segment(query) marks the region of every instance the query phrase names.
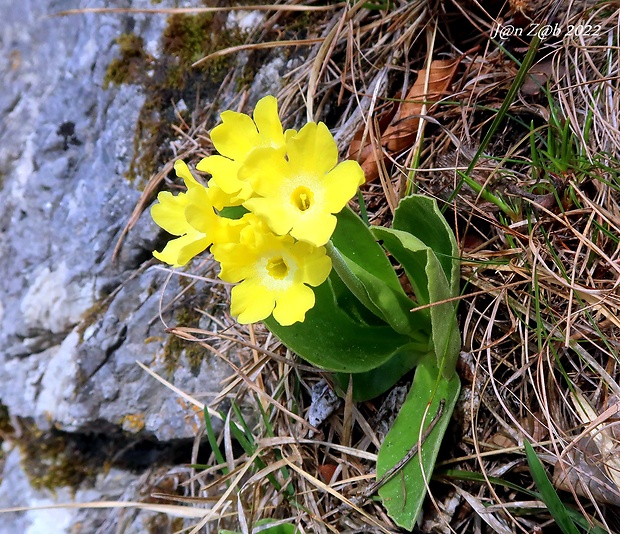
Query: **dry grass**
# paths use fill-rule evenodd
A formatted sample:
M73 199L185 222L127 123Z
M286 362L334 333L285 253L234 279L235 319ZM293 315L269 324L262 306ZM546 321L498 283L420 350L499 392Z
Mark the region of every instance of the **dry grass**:
M514 487L534 489L523 451L523 439L531 441L569 504L611 533L620 528L615 506L620 502L616 423L620 397L619 374L620 182L616 170L620 154L618 72L618 33L620 10L610 5L591 7L585 3L512 2L500 8L492 3L413 1L390 2L386 10L338 4L312 18L312 25L301 36L305 60L290 72L278 97L285 126L296 126L307 120L324 120L335 133L343 154L359 128L380 153L379 119L398 94L406 94L420 70L437 58L461 58L461 64L450 91L429 117L424 109L412 145L400 153L383 155L380 178L362 191L372 221L387 225L399 197L412 188L436 197L444 208L461 245L463 293L460 312L464 346L459 371L465 387L439 463L420 527L420 532L538 532L552 521L543 503ZM211 353L228 361L235 373L215 399L194 399L220 413L226 424L219 438L224 463L213 454L206 469L192 469L183 497L166 496L209 509L206 516L189 532L232 528L248 532L261 517L295 523L302 532L393 532L397 530L376 500L355 504L355 498L372 482L375 458L382 436L376 416L384 399L357 405L347 398L317 430L306 421L311 391L323 375L292 356L260 325L241 327L225 314L217 319L218 331L206 332L180 325L172 333L202 344ZM499 43L488 40L496 15L505 22L528 27L527 16L539 21L551 11L564 34L570 24L601 25L598 34L544 40L536 57L543 87L548 79L548 91L530 83L519 95L470 175L486 191L501 197L513 208L508 214L461 182L457 169L467 169L519 69L509 55L522 59L530 38ZM212 151L208 135L219 109L197 110L191 125L179 119L179 138L171 143L176 154L190 163ZM274 26L286 24L285 11L274 11L251 36L244 53L274 40ZM222 107L249 111L247 90L233 91L233 77L222 86ZM171 169L169 165L153 177L136 214L142 211ZM228 286L212 282L216 301L226 303ZM236 443L235 432L253 441L244 452ZM209 265L193 273L215 278Z

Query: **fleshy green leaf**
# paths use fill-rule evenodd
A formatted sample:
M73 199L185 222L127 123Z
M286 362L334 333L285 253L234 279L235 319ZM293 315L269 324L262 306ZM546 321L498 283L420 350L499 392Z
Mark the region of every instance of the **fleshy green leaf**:
M456 309L454 304L449 302L432 306L430 309L432 329L432 337L438 365L443 376L447 379L451 379L455 372L456 364L461 348L461 341L458 323L456 317ZM431 251L428 256L427 270L430 298L433 303L440 302L454 296L450 290L437 258Z
M368 272L381 279L387 285L393 289L399 289L401 286L393 267L381 247L374 238L368 226L347 206L337 216L338 222L331 240L335 247L345 256L359 265Z
M230 219L241 219L245 214L249 212L246 208L240 205L241 206L229 206L225 207L221 210L217 213L222 217Z
M418 305L424 305L430 303L430 299L428 287L428 279L426 271L426 267L428 262L428 252L430 249L423 241L407 232L381 227L372 227L372 233L385 248L392 254L405 270L405 272L413 288Z
M332 272L326 282L314 289L316 299L315 306L307 312L305 320L283 328L272 316L264 321L265 325L290 349L309 362L321 368L342 373L357 373L369 371L380 366L401 350L402 346L412 342L412 338L398 334L387 323L371 325L357 321L339 305L333 290L332 279L336 274Z
M437 412L442 400L445 401L443 413L433 430L422 445L421 459L417 454L380 488L379 494L390 517L401 527L412 530L422 506L426 493L425 479L430 480L437 455L460 392L460 382L457 374L448 381L440 375L434 355L429 355L418 365L410 391L391 429L385 439L379 452L377 464L377 477L379 478L394 466L398 464L416 444L420 436L428 426ZM423 422L425 411L426 417Z
M338 223L331 242L327 246L328 253L331 257L334 269L353 294L371 311L386 322L399 334L412 335L422 330L429 331L430 326L423 316L413 317L410 311L414 303L403 290L396 274L384 251L376 241L368 227L347 207L338 216Z
M406 335L412 335L422 330L430 331L430 326L423 314L414 318L410 311L416 304L406 295L401 287L394 289L350 259L341 254L337 248L327 246L328 253L332 260L333 268L346 285L355 295L364 304L379 317L389 324L396 332Z
M547 476L543 465L537 456L530 443L524 439L525 452L532 476L544 502L557 524L564 534L579 534L579 531L570 516L567 510Z
M378 368L364 373L351 374L335 373L334 380L344 393L348 387L350 376L353 380L353 400L357 402L365 401L376 397L385 392L419 363L421 359L429 353L429 347L412 343L402 347L393 354L391 358Z
M459 291L459 250L453 232L437 205L436 201L430 197L419 195L411 195L402 199L394 214L393 228L407 232L416 237L433 250L443 269L450 285L452 295L457 295Z
M291 523L287 523L270 526L266 526L275 522L273 519L264 519L256 522L255 527L251 532L259 532L262 534L296 534L300 531ZM242 534L236 531L222 530L218 534Z
M402 231L378 227L373 229L373 234L383 241L383 245L402 265L421 303L433 303L440 302L455 296L452 290L440 263L433 250L427 246L419 239L409 233ZM438 364L445 378L450 379L455 371L456 363L461 347L459 329L456 319L455 306L451 301L429 307L421 312L409 312L413 315L419 314L430 315L432 338Z
M330 279L332 287L338 306L356 321L369 325L380 325L385 326L385 321L371 311L361 302L353 294L344 283L339 276L333 275Z

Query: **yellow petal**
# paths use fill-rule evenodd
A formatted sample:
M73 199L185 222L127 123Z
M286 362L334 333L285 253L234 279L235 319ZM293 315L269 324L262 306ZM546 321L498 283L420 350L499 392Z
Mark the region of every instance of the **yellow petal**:
M168 192L164 191L159 193L157 198L158 202L151 207L151 215L156 224L172 235L183 235L191 228L185 217L185 211L188 201L186 193L181 193L175 196Z
M316 247L304 242L296 242L294 252L297 257L301 258L299 262L302 269L302 282L315 287L323 283L328 277L332 267L332 263L330 257L326 255L326 251L324 247Z
M219 211L226 207L238 206L242 203L241 199L236 198L234 194L230 194L225 192L217 185L212 178L208 183L207 194L208 192L209 199L213 207Z
M196 166L198 171L210 173L215 184L226 193L233 195L237 193L242 188L243 184L237 179L237 174L240 167L240 163L219 155L214 155L203 158Z
M364 173L360 165L356 161L349 160L340 163L325 176L323 184L324 188L324 195L325 209L331 213L337 213L341 211L348 202L354 195L357 189L365 180Z
M233 243L220 243L213 246L211 250L215 259L220 263L221 271L220 269L219 278L227 282L235 283L251 277L255 275L255 269L256 255L245 246Z
M217 151L224 156L234 160L243 161L250 151L259 144L259 136L256 126L250 117L244 114L232 111L225 111L220 115L223 123L214 128L211 132L211 139Z
M284 203L277 197L265 198L255 197L246 201L243 205L249 210L264 221L272 231L279 235L287 234L291 229L293 222L290 215L290 211Z
M290 175L289 165L283 154L272 148L256 148L247 158L243 166L239 169L238 176L240 180L251 184L253 190L260 195L267 196L272 195Z
M284 139L283 128L278 115L278 106L276 98L272 96L266 96L258 101L253 114L254 120L262 137L262 141L267 143L274 148L279 148L284 147L285 141Z
M333 137L324 123L308 123L300 130L298 134L290 139L287 145L287 149L289 160L293 173L300 175L309 174L320 176L326 173L337 165L338 157L338 149Z
M289 144L288 143L291 138L298 134L298 131L294 129L287 129L284 133L285 143Z
M193 257L205 250L211 244L209 239L201 233L194 230L194 231L176 239L169 241L164 249L160 252L154 251L153 255L158 259L175 267L183 266Z
M247 324L260 321L268 317L272 313L275 303L275 299L274 294L269 291L256 281L251 280L247 280L232 288L231 295L231 312L233 316L237 316L237 321L241 324Z
M315 302L315 296L313 291L309 287L302 284L294 284L287 290L283 292L276 297L276 305L273 311L273 317L281 326L288 326L298 322L304 322L306 312L314 306Z
M218 231L219 227L219 219L212 206L206 188L202 186L190 189L187 194L188 203L185 209L185 217L190 225L197 230L207 235L211 238L214 233Z
M219 227L217 232L212 237L214 243L238 243L240 240L240 235L242 231L247 225L247 221L243 219L230 219L223 217L219 217Z
M318 247L324 245L329 240L335 229L337 222L336 216L326 213L318 213L314 216L307 216L298 218L290 231L290 235L299 240L304 241Z
M177 160L174 164L174 168L177 176L182 178L187 188L189 189L196 186L200 186L200 185L193 176L189 168L185 162L181 160Z

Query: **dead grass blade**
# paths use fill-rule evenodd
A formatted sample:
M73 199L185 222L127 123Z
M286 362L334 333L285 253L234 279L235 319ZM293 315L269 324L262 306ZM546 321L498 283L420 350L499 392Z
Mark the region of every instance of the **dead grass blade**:
M398 108L390 109L379 121L379 130L376 135L380 140L380 144L390 155L410 147L416 137L422 114L432 113L437 101L449 94L449 89L461 59L454 60L433 60L428 69L421 69L416 80ZM375 180L379 175L379 168L378 163L382 157L382 153L373 148L372 143L362 144L365 137L366 126L356 133L349 149L348 158L359 160L365 172L367 182Z
M286 47L307 46L323 42L324 38L316 38L312 39L289 40L257 43L255 43L235 46L216 51L208 55L193 63L191 67L196 67L206 62L215 58L250 50L258 50L282 47Z
M193 507L159 504L155 504L126 501L122 502L114 501L97 501L86 503L72 503L74 502L46 505L42 505L27 507L17 507L0 509L0 513L28 512L29 511L51 509L96 509L119 508L135 508L143 510L161 513L177 517L187 518L191 519L202 518L209 513L208 509Z
M64 10L53 15L57 16L76 15L90 13L95 13L99 14L110 13L147 14L164 14L168 15L181 14L194 14L215 12L238 11L256 11L293 12L318 12L336 10L342 8L346 3L340 2L338 3L322 6L299 5L293 4L245 5L213 7L171 8L84 8Z

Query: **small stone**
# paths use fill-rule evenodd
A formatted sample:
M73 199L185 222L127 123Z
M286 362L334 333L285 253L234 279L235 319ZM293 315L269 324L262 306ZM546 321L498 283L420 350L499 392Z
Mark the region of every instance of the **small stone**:
M323 423L335 410L339 408L341 401L334 392L326 381L322 379L314 385L311 391L311 405L307 414L307 419L311 426L317 427Z

